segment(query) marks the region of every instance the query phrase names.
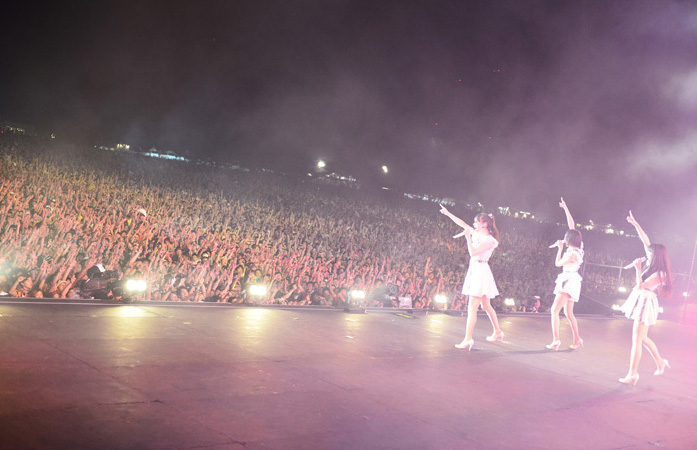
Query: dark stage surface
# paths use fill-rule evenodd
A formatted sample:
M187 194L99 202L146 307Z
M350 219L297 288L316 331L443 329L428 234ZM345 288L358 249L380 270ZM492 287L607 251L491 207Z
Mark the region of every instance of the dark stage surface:
M576 351L549 352L542 346L552 340L548 315L501 315L505 343L487 343L483 337L491 332L487 318L480 314L472 352L454 349L453 345L464 337L465 318L436 313L411 315L391 313L350 314L334 310L217 307L209 305L105 305L52 302L22 303L6 299L0 305L0 448L131 449L451 449L492 448L697 449L697 329L663 320L649 332L672 367L662 377L654 376L655 365L646 351L640 366L640 379L635 388L616 382L627 370L632 322L623 318L578 317L586 347ZM570 332L563 319L563 349L570 345Z

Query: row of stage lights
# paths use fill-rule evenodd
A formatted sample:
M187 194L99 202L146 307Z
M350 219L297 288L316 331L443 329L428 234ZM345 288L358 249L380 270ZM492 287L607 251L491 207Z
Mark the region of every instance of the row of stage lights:
M249 295L257 298L264 297L268 291L265 285L255 284L249 287L248 290ZM353 301L361 301L366 299L366 290L352 290L348 292L349 298ZM448 301L448 296L441 294L434 295L434 301L444 309L446 308ZM515 300L512 298L507 298L503 301L505 306L511 308L515 307Z
M317 165L317 169L321 171L325 169L326 167L326 162L323 160L318 160ZM381 167L381 171L385 174L387 174L389 171L388 167L386 165L382 165Z
M127 279L125 285L126 290L130 293L144 293L147 289L147 281L138 279ZM268 291L267 287L262 284L255 284L248 287L248 291L249 295L256 298L260 298L266 296ZM351 290L348 294L351 300L356 301L363 301L366 297L366 290ZM448 302L448 296L441 294L436 294L434 298L435 303L445 308ZM516 305L515 299L508 297L503 302L505 307L513 309ZM614 311L619 311L621 307L617 302L611 306ZM623 286L619 286L618 292L623 293L627 293L627 288ZM688 298L688 292L683 292L682 296ZM659 306L659 312L663 313L663 308Z

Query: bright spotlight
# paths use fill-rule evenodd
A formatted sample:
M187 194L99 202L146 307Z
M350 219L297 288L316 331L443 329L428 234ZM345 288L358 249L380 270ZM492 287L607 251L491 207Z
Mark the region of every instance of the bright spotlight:
M350 297L354 299L365 299L366 293L365 295L365 291L361 290L351 290L349 293Z
M613 304L612 306L612 310L615 311L619 311L620 309L620 305L618 304Z
M506 298L504 301L504 303L505 305L510 307L515 306L515 300L512 298Z
M249 288L249 294L253 296L257 296L260 297L266 295L267 291L266 285L262 285L256 284L255 285L251 285Z
M320 159L317 163L317 167L320 169L322 169L326 167L326 165L325 161L321 160Z
M436 303L443 304L447 303L447 298L445 295L441 294L436 294L438 295L435 295L434 299Z
M618 292L622 293L626 293L627 292L627 288L625 286L622 286L618 287Z
M147 282L144 280L132 279L128 279L126 282L126 290L132 292L143 292L147 290Z
M382 168L383 173L386 173L384 174L388 173L388 169L387 166L383 165Z
M687 298L688 296L688 292L686 291L682 293L682 296Z

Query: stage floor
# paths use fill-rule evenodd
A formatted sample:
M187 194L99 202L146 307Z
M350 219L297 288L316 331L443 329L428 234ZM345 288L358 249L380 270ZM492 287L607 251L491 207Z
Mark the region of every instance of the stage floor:
M592 316L579 317L580 330L586 344L582 350L550 352L543 347L551 340L549 315L501 315L504 343L489 343L483 338L492 331L486 316L480 314L472 352L454 349L464 334L465 318L436 313L410 315L385 312L352 314L337 310L256 308L209 305L119 305L41 301L29 303L4 299L0 304L0 449L455 449L518 449L522 448L575 449L697 449L697 328L662 321L649 332L672 367L662 376L654 376L655 365L646 351L641 362L639 383L633 388L616 382L627 371L632 323L627 319ZM563 349L571 343L568 324L562 319Z

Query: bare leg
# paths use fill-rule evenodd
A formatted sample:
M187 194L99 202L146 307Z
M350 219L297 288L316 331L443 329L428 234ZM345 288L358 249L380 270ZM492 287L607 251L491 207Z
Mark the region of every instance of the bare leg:
M551 310L551 322L553 337L553 342L560 341L560 319L559 314L561 310L566 304L568 299L568 295L563 293L559 293L555 298Z
M577 321L573 312L575 302L569 300L567 295L567 300L564 307L565 315L566 315L571 327L573 335L573 343L577 344L581 339L579 334Z
M489 318L493 327L493 334L497 335L501 333L501 331L498 320L497 315L495 309L491 305L490 299L486 295L481 298L482 309L485 311Z
M630 364L628 374L628 376L635 376L637 373L639 364L642 354L642 344L646 338L649 327L644 323L635 320L633 325L632 342L632 347L630 355Z
M477 312L479 308L481 301L481 297L469 296L467 323L466 330L465 341L473 340L473 334L474 328L476 324L477 318Z
M663 370L664 361L660 355L656 345L653 340L646 336L645 335L643 342L644 347L649 351L655 362L658 370Z

